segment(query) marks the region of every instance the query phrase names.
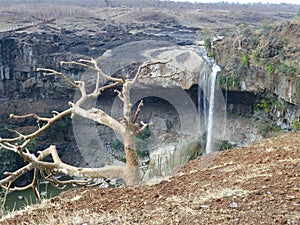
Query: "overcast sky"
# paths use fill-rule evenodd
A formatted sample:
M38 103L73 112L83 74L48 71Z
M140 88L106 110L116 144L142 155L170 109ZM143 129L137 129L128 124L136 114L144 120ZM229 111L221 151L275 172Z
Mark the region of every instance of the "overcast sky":
M173 1L190 2L197 2L201 3L214 2L220 2L225 1L223 2L237 3L237 2L241 4L248 3L259 3L257 2L266 3L277 3L275 4L283 3L296 4L300 4L300 0L173 0Z

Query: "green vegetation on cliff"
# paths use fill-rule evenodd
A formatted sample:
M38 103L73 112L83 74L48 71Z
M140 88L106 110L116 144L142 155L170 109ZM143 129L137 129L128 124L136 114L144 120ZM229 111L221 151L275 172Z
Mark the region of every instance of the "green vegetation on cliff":
M294 104L298 102L299 98L299 89L298 85L300 72L299 62L300 54L300 27L299 16L287 22L272 24L268 21L264 21L260 28L252 28L244 24L237 27L233 34L226 38L222 41L215 44L216 59L218 64L222 66L221 77L229 77L226 79L234 80L239 83L245 83L242 85L229 85L227 88L235 90L241 88L259 92L276 90L279 96L288 90L280 90L280 86L286 85L293 93L284 93L290 96L289 100L287 96L282 96L285 100ZM221 85L225 86L225 81Z
M226 38L214 44L215 59L222 68L219 79L221 87L227 90L251 92L256 94L259 99L253 107L254 112L260 111L266 114L270 120L266 124L270 124L271 127L263 128L262 133L273 130L273 126L280 125L281 129L288 129L299 130L299 125L300 83L300 66L299 62L300 54L300 17L296 16L295 18L288 21L277 23L270 23L273 21L264 20L260 27L255 28L243 23L237 25L236 29L227 33Z

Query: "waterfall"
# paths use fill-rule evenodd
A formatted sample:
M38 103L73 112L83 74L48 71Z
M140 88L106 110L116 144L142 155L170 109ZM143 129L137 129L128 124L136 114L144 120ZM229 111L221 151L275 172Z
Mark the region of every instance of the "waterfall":
M215 98L215 94L217 73L222 70L220 68L218 65L214 64L212 70L212 72L209 78L209 83L208 83L210 86L209 91L209 98L208 100L209 104L207 130L206 149L205 147L206 153L207 154L211 153L214 151L213 142L213 134L214 118Z
M208 57L206 52L204 48L198 48L196 52L203 57L206 62L208 67L203 69L199 76L198 85L198 109L200 124L200 141L202 149L205 149L205 153L208 154L218 150L221 145L221 143L225 136L226 124L227 120L226 115L226 110L227 92L225 92L225 100L222 91L217 84L217 73L221 71L220 67L216 64L214 60Z
M205 131L207 131L208 118L207 114L208 115L207 113L208 103L205 99L205 98L207 95L209 86L207 82L209 78L210 77L206 74L208 73L205 73L204 80L205 80L205 84L203 90L204 95L203 98L204 96L203 103L203 109L204 121Z

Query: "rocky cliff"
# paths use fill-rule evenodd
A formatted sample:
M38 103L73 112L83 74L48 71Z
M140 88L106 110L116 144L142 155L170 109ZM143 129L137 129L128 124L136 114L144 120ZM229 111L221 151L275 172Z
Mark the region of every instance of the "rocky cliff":
M150 86L158 86L168 88L183 86L187 89L197 82L200 71L205 64L201 57L186 48L181 47L176 44L187 45L191 44L191 31L175 22L170 25L168 22L161 22L159 26L151 23L141 26L136 24L124 25L118 24L95 17L78 17L78 23L74 24L74 18L68 19L52 20L10 32L1 33L0 47L1 51L0 60L0 104L1 136L11 135L4 127L16 128L21 132L27 133L36 129L36 121L28 119L19 122L9 119L9 113L19 114L35 113L45 116L50 116L53 110L61 111L67 107L67 102L73 99L75 92L58 77L45 77L35 70L39 67L45 67L63 71L73 80L85 79L89 75L81 68L63 68L58 64L62 60L67 61L76 60L80 58L88 59L92 57L97 58L101 67L105 72L114 76L124 72L130 76L135 72L139 64L151 60L168 61L170 56L174 57L171 68L157 68L154 72L158 77L163 70L171 70L166 73L172 73L172 69L185 71L176 80L156 78L141 83L150 90ZM34 148L39 149L46 147L51 143L57 145L64 162L68 162L74 165L85 165L91 159L95 163L95 154L82 157L85 151L77 152L81 147L87 150L101 149L105 153L98 155L102 157L95 166L102 166L112 150L117 150L118 138L111 138L116 135L109 128L98 126L95 138L91 136L87 137L83 125L79 127L79 135L68 119L66 119L37 139ZM147 123L150 116L161 118L167 125L168 129L167 133L178 131L178 116L172 107L161 103L159 98L153 97L145 101L146 107L142 116ZM108 93L103 95L98 103L102 104L103 110L111 110L113 99L117 98L115 93ZM169 31L175 30L181 32L179 36L176 34L159 36L158 33L167 27ZM189 59L186 67L193 69L189 72L182 67L186 59ZM154 96L148 92L148 96L143 97ZM155 29L154 34L150 29ZM155 106L155 101L160 107ZM76 138L73 138L73 130ZM103 141L98 143L99 138ZM210 70L207 65L206 69Z
M224 89L237 92L252 93L258 96L258 101L253 106L254 111L261 110L268 114L270 119L283 129L298 129L299 120L300 88L300 69L299 65L300 51L300 28L299 17L296 17L288 22L275 24L265 23L258 29L251 28L246 24L241 24L230 37L215 43L214 47L217 61L222 67L222 71L220 74L220 83Z
M199 100L198 84L199 68L205 73L209 74L210 69L197 54L185 51L200 39L202 40L206 27L211 27L215 30L222 30L226 23L226 29L235 27L226 20L232 15L228 10L218 18L219 12L185 11L160 11L156 9L142 10L142 15L134 9L122 8L105 8L87 14L48 20L29 26L7 32L0 32L0 120L3 127L11 127L22 126L22 132L32 131L36 125L35 120L23 120L20 125L9 119L9 113L24 114L33 112L42 115L51 115L52 110L61 110L67 107L67 101L72 99L75 92L57 77L43 77L41 73L35 71L37 67L45 67L61 70L73 79L80 80L85 71L80 68L60 67L59 62L93 57L98 59L99 63L106 73L116 75L125 72L130 76L141 62L151 59L164 60L171 56L178 63L190 57L188 68L195 68L179 82L158 79L146 82L145 86L150 85L170 88L170 93L176 100L177 93L172 91L172 87L180 85L187 89L187 93L195 106L199 107L205 100ZM260 127L253 117L257 108L264 110L283 129L293 129L292 124L296 121L299 114L299 83L294 73L299 73L297 68L299 49L299 26L292 21L279 28L282 38L278 40L271 39L275 34L271 28L258 32L240 33L232 38L228 38L214 45L216 58L223 71L220 77L220 84L223 89L228 111L247 117L241 119L235 116L228 118L227 134L225 138L235 145L247 145L262 137L259 133ZM157 130L164 130L164 135L158 132L159 140L171 145L172 150L176 149L174 142L180 126L180 118L175 108L157 96L158 92L148 87L148 98L144 101L149 105L143 109L141 116L146 122L152 116L158 125ZM59 124L38 140L40 149L47 146L49 140L58 145L63 161L77 165L86 163L78 152L78 144L70 144L73 131L69 119ZM115 139L111 140L112 131L99 125L97 132L105 140L100 148L109 155L112 148L117 149L120 143ZM87 136L83 126L80 138L88 145L87 151L99 147L97 140ZM115 93L105 93L99 102L106 110L110 110ZM288 55L281 67L277 68L279 54ZM287 76L277 76L276 70L286 70ZM263 58L263 62L269 58L270 64L260 64L259 56ZM292 38L284 39L284 32L289 32ZM175 45L177 53L170 51ZM75 149L75 154L67 154ZM256 117L261 121L263 116ZM212 15L217 20L211 20ZM190 107L183 107L184 111ZM165 69L160 67L159 72ZM259 23L254 19L254 24ZM216 21L221 23L216 26ZM242 20L246 20L243 15Z

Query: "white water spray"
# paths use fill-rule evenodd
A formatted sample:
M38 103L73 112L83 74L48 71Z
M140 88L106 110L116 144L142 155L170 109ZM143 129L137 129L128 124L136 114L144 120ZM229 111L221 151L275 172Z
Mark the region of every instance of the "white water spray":
M214 64L213 66L211 75L209 81L210 86L209 101L209 111L208 115L207 134L206 150L206 154L212 153L214 151L213 144L213 135L214 117L215 98L215 89L217 74L220 70L221 71L220 67L218 65Z

